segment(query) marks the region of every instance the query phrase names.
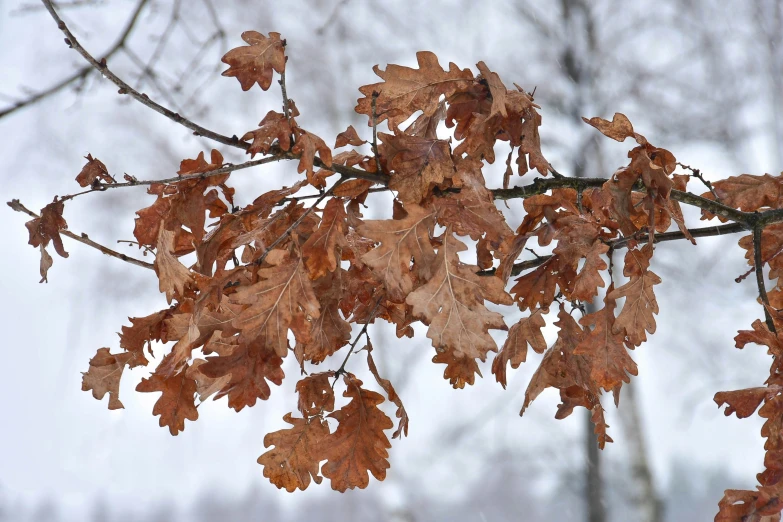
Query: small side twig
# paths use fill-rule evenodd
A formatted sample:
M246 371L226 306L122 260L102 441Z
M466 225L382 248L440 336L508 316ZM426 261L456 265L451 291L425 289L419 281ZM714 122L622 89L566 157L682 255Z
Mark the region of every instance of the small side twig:
M769 302L764 281L761 245L763 226L757 224L753 229L754 266L755 266L756 281L759 292L759 296L763 304L766 323L768 328L773 333L777 333L771 316L768 310Z
M717 201L721 202L720 198L715 191L710 181L705 179L699 168L696 168L677 162L677 164L684 169L692 172L691 176L695 177L701 181L709 190L715 199Z
M561 179L566 178L566 176L560 173L550 164L548 164L548 169L549 171L555 179Z
M131 257L111 249L92 240L85 233L77 234L66 229L58 231L60 234L81 243L96 249L107 255L111 256L131 264L152 270L154 270L154 265ZM18 200L15 199L7 203L9 207L18 212L24 213L33 218L40 218L40 216L28 209Z
M379 296L371 312L360 331L350 346L349 350L338 369L334 373L335 379L332 384L332 388L333 388L341 374L345 373L345 367L350 357L354 352L355 348L362 336L365 336L369 342L368 326L374 319L378 311L383 296Z
M284 114L290 125L291 112L290 109L290 101L288 97L287 92L285 80L285 69L280 75L278 82L281 88L281 91L283 103L283 108ZM287 62L287 56L286 59Z
M154 180L141 180L128 176L132 181L116 183L108 183L98 184L87 190L77 193L64 196L59 199L62 201L66 201L82 195L94 192L101 192L110 189L158 184L172 183L194 179L205 179L212 176L216 176L261 165L278 161L285 159L277 156L272 156L262 159L249 161L239 164L228 164L220 168L205 172Z

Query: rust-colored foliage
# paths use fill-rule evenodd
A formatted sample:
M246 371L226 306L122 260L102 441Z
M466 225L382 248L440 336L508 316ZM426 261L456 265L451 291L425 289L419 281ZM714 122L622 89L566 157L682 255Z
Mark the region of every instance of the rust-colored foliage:
M228 70L222 72L223 76L237 77L243 90L247 91L256 83L264 90L268 90L272 82L273 70L280 74L284 73L286 60L285 53L285 40L281 40L279 33L271 32L268 37L255 31L245 31L242 35L242 39L250 45L232 49L222 57L222 61L230 66Z
M195 402L226 397L228 406L238 411L270 397L270 382L280 386L287 373L303 373L296 386L299 416L288 413L282 418L289 426L267 434L259 461L271 483L290 492L329 479L335 491L367 487L370 475L382 481L389 467L387 431L396 426L382 408L387 400L346 370L362 336L366 336L367 367L399 418L392 440L408 434L409 416L393 384L379 373L371 352L370 327L377 321L391 322L400 338L414 336L413 324L423 322L445 379L456 389L475 384L489 353L499 349L494 336L508 329L503 315L490 305L517 306L524 315L511 326L490 370L505 388L508 374L528 360L528 346L542 356L526 391L521 413L547 388L557 388L561 401L554 416L564 419L578 406L589 410L600 447L610 442L601 397L610 391L618 404L622 385L639 371L629 352L655 332L659 305L653 290L662 280L651 270L658 234L694 241L679 203L701 206L704 218L731 219L756 232L738 241L756 275L766 318L736 336L737 347L760 343L775 358L764 386L715 394L715 401L740 418L759 412L767 455L757 491L726 490L717 520L728 522L773 520L783 505L783 339L783 285L783 216L779 216L783 176L745 174L717 182L701 197L686 193L688 176L674 173L677 164L672 152L654 146L619 112L610 121L597 117L584 120L613 141L635 140L628 164L600 179L572 179L555 172L540 150L541 109L521 87L508 90L498 74L479 61L476 74L452 63L444 70L432 52L417 53L418 68L395 65L373 69L382 81L361 87L356 112L367 117L373 133L369 144L351 126L336 136L334 148L352 147L334 156L324 140L298 126L296 105L283 94L283 113L270 111L254 131L217 141L277 160L297 160L296 172L285 178L286 186L259 196L245 207L236 207L228 182L231 171L253 165L227 165L218 149L181 162L177 179L151 183L147 192L156 199L138 212L133 232L139 247L155 253L154 263L138 263L154 270L169 307L122 326L118 354L102 347L90 361L81 386L99 400L109 393L108 409L122 408L118 393L125 368L147 367L154 352L162 358L135 390L162 393L152 411L174 436L199 417ZM286 66L285 43L277 33L244 32L246 45L231 50L222 58L245 91L257 83L265 91ZM41 250L40 272L44 282L52 260L45 248L51 242L59 255L67 258L60 235L69 235L63 213L67 196L32 214L16 200L9 205L34 217L26 223L31 245ZM116 184L103 163L89 155L76 182L95 191L133 183ZM504 175L485 169L501 140L510 148ZM514 154L519 175L535 170L540 176L528 184L510 188ZM495 200L519 199L513 210L525 213L516 224ZM556 340L548 349L544 336L547 314L555 315ZM618 249L626 249L621 276L612 270ZM776 285L766 294L764 264ZM526 255L533 243L550 253ZM390 132L377 134L377 124L386 121ZM102 247L103 252L128 261L128 257ZM587 315L584 304L593 302L598 308Z

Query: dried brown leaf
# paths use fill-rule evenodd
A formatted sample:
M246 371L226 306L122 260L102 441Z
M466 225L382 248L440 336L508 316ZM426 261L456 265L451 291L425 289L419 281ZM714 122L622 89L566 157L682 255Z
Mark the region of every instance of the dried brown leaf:
M255 31L246 31L241 34L243 40L250 45L233 48L222 57L221 61L229 65L229 69L223 72L222 76L236 77L244 91L249 90L256 82L264 91L270 88L273 76L273 70L280 74L284 73L286 60L285 53L285 40L281 40L279 33L270 32L268 37Z

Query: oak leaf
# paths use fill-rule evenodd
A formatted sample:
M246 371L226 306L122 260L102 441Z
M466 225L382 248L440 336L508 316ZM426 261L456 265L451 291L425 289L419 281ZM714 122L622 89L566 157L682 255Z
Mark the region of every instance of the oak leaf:
M632 137L641 145L646 144L646 139L642 136L634 132L632 124L624 114L620 113L615 113L611 122L598 117L594 117L589 119L582 117L583 121L594 127L606 136L620 142L624 141L628 137Z
M307 342L310 338L311 320L320 317L319 304L315 295L302 258L285 250L277 249L271 251L265 261L273 266L259 269L257 274L259 281L251 285L239 287L230 298L231 302L248 306L233 320L232 325L241 331L240 338L244 342L256 341L282 358L288 353L288 329L292 330L298 342Z
M435 271L426 283L408 295L405 302L413 308L413 315L429 326L428 335L437 351L453 349L458 357L485 359L488 351L497 351L497 346L489 333L489 329L508 329L499 313L489 311L484 304L485 299L500 304L511 304L513 299L505 292L503 282L495 276L482 277L475 274L476 267L461 263L457 254L468 248L454 236L452 229L448 227L434 263Z
M200 367L208 362L203 359L194 359L191 364L186 370L186 376L196 382L196 391L201 402L205 402L211 396L217 393L221 390L229 383L231 375L224 375L218 378L213 378L206 375L201 371Z
M777 177L767 174L760 176L745 174L729 177L724 180L713 182L712 186L719 198L721 203L738 209L745 212L751 212L766 208L774 209L781 208L781 199L783 195L783 173ZM711 192L705 192L702 197L710 199L715 199Z
M536 353L544 353L547 346L541 330L546 325L541 308L537 309L528 316L522 318L509 329L508 335L503 347L493 361L492 372L495 376L497 381L505 388L507 384L506 373L506 365L509 361L512 368L517 368L526 360L528 344Z
M575 405L575 398L579 397L582 405L591 408L600 393L591 376L591 366L590 361L586 356L575 354L576 347L584 340L588 333L580 326L561 304L558 313L558 321L554 323L560 330L556 342L544 354L542 361L532 377L525 393L525 399L519 415L523 415L528 406L548 387L553 387L560 390L563 403L558 407L557 418L563 418L569 414Z
M737 417L741 419L749 417L753 414L762 402L781 392L781 386L760 387L731 391L725 391L716 393L713 400L721 408L725 403L726 407L724 412L727 417L736 412Z
M291 413L287 413L282 419L293 427L280 430L267 434L264 438L264 447L274 446L259 457L257 462L264 467L263 474L273 484L279 488L292 492L298 488L303 491L309 486L311 479L317 484L321 484L322 478L319 474L320 463L322 459L323 445L329 434L329 429L326 422L318 416L306 419L293 417Z
M247 151L253 158L256 153L270 154L269 153L276 142L283 151L288 151L291 147L291 142L292 130L289 119L282 114L275 111L269 111L259 124L259 128L253 131L249 131L242 136L241 141L253 140Z
M402 434L407 437L408 433L409 418L406 410L398 394L389 380L381 377L371 354L372 350L372 345L369 341L365 348L367 352L367 359L369 370L375 378L377 383L381 386L386 393L389 401L393 403L397 406L396 417L400 419L398 426L391 438L396 439Z
M472 72L468 69L460 70L454 63L450 63L448 71L442 69L435 54L427 51L417 52L418 69L389 64L384 72L376 65L373 69L376 75L382 78L382 82L360 87L360 91L365 97L359 99L355 109L357 113L372 116L372 99L377 93L376 104L377 123L387 120L392 130L420 109L426 115L431 116L437 111L440 96L448 97L457 91L468 88L474 80Z
M302 247L302 255L311 278L314 280L336 270L341 257L341 250L348 245L345 235L347 227L346 222L347 217L343 200L333 197L324 207L321 221L317 230L313 232Z
M171 434L175 436L185 428L185 419L193 421L198 420L198 412L195 405L195 395L197 390L196 381L186 375L186 371L182 372L166 379L154 372L149 378L145 378L136 386L136 391L143 392L162 392L153 409L153 415L160 415L159 425L162 427L167 426Z
M34 247L47 247L50 241L53 243L56 252L62 257L67 258L69 255L64 249L59 231L67 228L67 224L62 215L64 210L64 203L55 197L55 201L45 206L40 212L40 216L24 223L29 233L29 244ZM42 267L42 276L47 272Z
M620 287L608 292L608 297L615 300L625 296L626 299L622 310L614 323L613 332L618 333L624 331L631 343L637 346L647 340L647 333L653 334L656 329L654 314L659 312L658 304L653 291L653 286L661 283L661 279L653 272L648 269L653 250L649 243L640 250L632 249L626 252L624 274L630 277L629 281Z
M298 402L298 408L302 415L307 417L333 411L335 400L334 392L330 383L329 379L333 377L335 372L330 371L313 374L302 378L296 385L296 391L299 397Z
M294 354L301 367L304 368L304 362L308 361L314 364L322 363L326 358L350 342L351 336L351 326L340 314L340 303L343 297L343 279L348 274L339 267L336 272L328 274L313 282L313 291L318 297L320 305L320 315L313 319L309 337L303 342L297 341L294 350Z
M593 298L598 294L598 287L604 288L605 284L603 279L600 274L602 270L606 270L608 267L602 256L609 251L608 245L599 241L595 241L593 245L585 257L585 262L583 268L577 275L574 281L573 289L570 294L571 299L588 302L592 302Z
M490 71L484 62L480 61L477 65L478 70L479 70L484 81L486 81L492 98L492 103L489 115L491 117L499 114L505 117L507 116L506 105L506 88L497 73Z
M362 262L371 268L374 274L382 281L390 299L396 302L404 302L408 294L413 290L414 282L428 280L432 274L432 265L436 256L430 240L434 224L434 212L410 203L405 207L408 213L405 218L393 220L385 220L365 221L363 225L357 228L357 232L364 237L380 242L379 246L362 256Z
M246 407L252 407L258 399L267 400L272 393L267 381L271 382L279 386L284 378L284 373L281 367L282 359L272 349L258 341L243 343L236 337L231 337L223 340L224 348L218 356L206 358L207 363L199 365L199 371L207 377L213 379L221 379L230 375L228 382L215 394L215 400L228 395L228 406L238 411Z
M583 355L590 360L591 368L591 376L597 385L608 391L622 385L623 382L630 382L629 374L638 375L637 365L629 355L624 341L625 337L622 333L615 333L615 319L614 315L615 301L612 297L612 285L609 290L604 300L604 308L598 311L583 317L579 322L584 326L594 325L593 330L583 338L574 350L574 355Z
M419 204L429 193L433 187L442 183L453 176L455 169L451 154L450 146L448 141L401 134L395 135L380 133L379 137L383 143L379 148L382 156L386 158L387 165L390 170L389 188L398 192L398 198L404 203L412 203Z
M334 149L343 147L347 145L360 146L368 142L363 140L359 137L355 128L350 124L347 129L337 135Z
M102 181L108 183L114 183L115 181L112 176L110 176L106 167L101 161L89 154L85 158L87 162L75 179L81 187L85 187L93 185L97 181Z
M171 309L165 309L147 316L136 318L128 318L131 322L131 326L122 326L120 335L120 347L129 352L134 354L133 364L131 367L138 365L146 365L148 362L144 353L145 345L151 352L151 344L152 340L168 342L167 329L165 322L173 313Z
M171 303L172 299L176 298L181 300L185 294L185 289L190 286L195 282L194 274L189 271L177 258L173 253L175 232L164 229L161 225L158 238L157 249L154 265L155 271L159 279L159 288L160 292L165 293L168 303Z
M510 291L515 297L517 304L522 311L529 309L532 310L538 308L548 309L549 305L554 301L558 282L561 277L559 269L557 256L553 255L552 257L530 272L519 277Z
M322 179L314 177L314 159L316 152L322 163L327 167L332 166L332 156L331 151L324 141L319 137L298 127L295 129L296 142L292 150L293 153L301 155L297 170L300 174L306 171L308 179L313 186L322 188L325 184Z
M438 353L433 357L432 361L437 364L446 364L443 375L444 379L447 379L454 389L463 389L467 385L473 385L475 381L475 375L482 376L480 369L476 360L456 353L456 349L451 348Z
M273 75L273 70L280 74L284 73L286 60L284 49L286 40L281 40L279 32L270 32L268 37L255 31L244 31L241 36L248 46L243 46L232 49L223 56L221 61L229 65L229 69L223 72L222 76L236 77L244 91L249 90L256 82L264 91L270 87Z
M437 222L444 226L451 226L458 235L469 236L474 240L484 239L487 248L495 252L498 258L505 253L514 235L503 215L495 206L493 194L485 187L485 181L481 172L482 162L474 159L463 159L458 162L457 169L452 181L461 190L457 193L445 193L434 199L433 204L437 212Z
M783 346L777 336L770 331L765 323L757 319L752 324L753 330L740 330L735 338L736 347L741 349L745 347L748 343L752 343L768 347L769 353L778 357L783 356Z
M125 367L132 364L135 354L128 352L116 354L111 354L109 348L100 348L89 363L89 368L87 372L82 372L82 391L91 391L94 398L101 400L108 392L109 400L108 408L111 410L125 408L119 398L119 389L121 377Z
M346 389L343 396L351 398L351 402L328 416L338 421L337 430L326 437L322 444L321 458L327 459L322 468L322 474L331 481L332 489L343 492L356 487L363 489L369 484L368 471L378 480L383 480L389 467L387 450L391 445L384 431L393 427L393 423L378 406L384 402L383 395L362 388L362 381L351 374L346 374L344 378Z

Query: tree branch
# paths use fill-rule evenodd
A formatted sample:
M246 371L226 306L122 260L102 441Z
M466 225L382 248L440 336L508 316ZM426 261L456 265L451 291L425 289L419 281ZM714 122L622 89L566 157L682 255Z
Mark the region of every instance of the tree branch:
M251 146L247 143L239 140L236 136L228 137L203 127L152 100L146 95L135 90L111 71L106 65L105 60L98 62L81 46L54 9L51 0L41 0L66 37L66 42L107 78L120 88L120 93L127 94L141 103L181 125L193 131L194 135L206 137L220 143L246 150ZM758 223L763 225L775 222L783 221L783 210L770 210L759 214L743 212L714 201L686 192L671 190L671 198L680 202L698 207L720 217L745 224L749 230ZM504 200L529 197L538 194L542 194L554 188L573 188L578 191L593 187L600 187L609 180L601 178L580 178L560 177L553 179L536 178L531 185L506 189L496 189L492 191L494 198ZM363 171L355 168L338 165L327 166L316 157L314 165L338 173L345 179L363 179L384 185L388 184L389 176ZM300 159L300 156L289 151L279 151L274 155L282 159ZM639 183L634 190L643 190L643 186Z
M149 269L154 270L154 265L128 256L119 252L113 250L90 239L85 233L77 234L66 229L58 231L60 234L96 249L107 255L114 257L134 265ZM26 214L34 218L40 219L40 216L26 208L19 200L14 199L6 204L14 210Z
M345 373L345 367L356 346L363 335L366 336L369 342L369 335L367 332L369 324L373 321L378 311L383 296L379 296L371 312L360 331L350 346L349 350L338 369L334 373L335 379L332 384L333 389L341 374Z
M534 195L543 194L554 188L572 188L578 191L590 188L598 188L604 185L609 180L604 178L584 178L565 177L553 179L536 178L532 184L508 189L497 189L491 190L495 199L505 200L530 197ZM687 192L672 190L671 195L672 199L703 209L724 218L751 226L755 218L754 213L746 213L712 200ZM645 188L639 182L633 189L641 191Z
M742 223L731 223L726 225L702 227L688 230L692 237L706 237L723 235L747 231L747 229ZM525 271L539 266L544 263L552 257L551 255L545 255L543 256L538 256L534 259L521 262L514 264L511 273L512 277L518 275ZM647 241L647 234L643 234L638 237L619 238L612 241L607 242L611 249L625 248L632 239L642 242ZM686 235L679 231L655 234L654 239L654 243L686 239ZM477 272L478 275L485 276L494 275L496 271L494 268Z
M762 240L763 225L756 224L753 229L754 266L757 286L759 291L759 297L762 302L764 308L765 320L768 328L772 333L776 333L776 329L774 323L768 309L769 302L764 281L761 238Z
M96 192L102 192L109 189L122 188L136 186L142 186L178 182L193 179L204 179L208 177L220 175L261 165L286 159L274 156L257 160L254 160L239 164L229 164L217 169L200 173L186 175L154 180L135 180L126 182L99 184L88 190L77 193L64 196L59 200L66 201L81 195Z
M81 68L70 76L65 78L56 84L42 91L38 92L6 109L0 111L0 119L20 109L58 92L78 80L86 78L93 67L89 65ZM114 45L103 54L103 59L106 60L110 58L119 51L125 47L127 40L132 32L139 18L141 12L149 0L140 0L133 12L123 31Z
M235 136L230 138L200 126L152 100L145 94L138 92L111 71L106 64L106 60L97 61L77 40L57 13L52 4L51 0L42 0L45 7L66 37L66 43L75 50L94 68L120 88L120 94L126 94L144 105L193 131L194 135L205 137L226 145L237 147L245 150L249 149L249 144L242 142Z

